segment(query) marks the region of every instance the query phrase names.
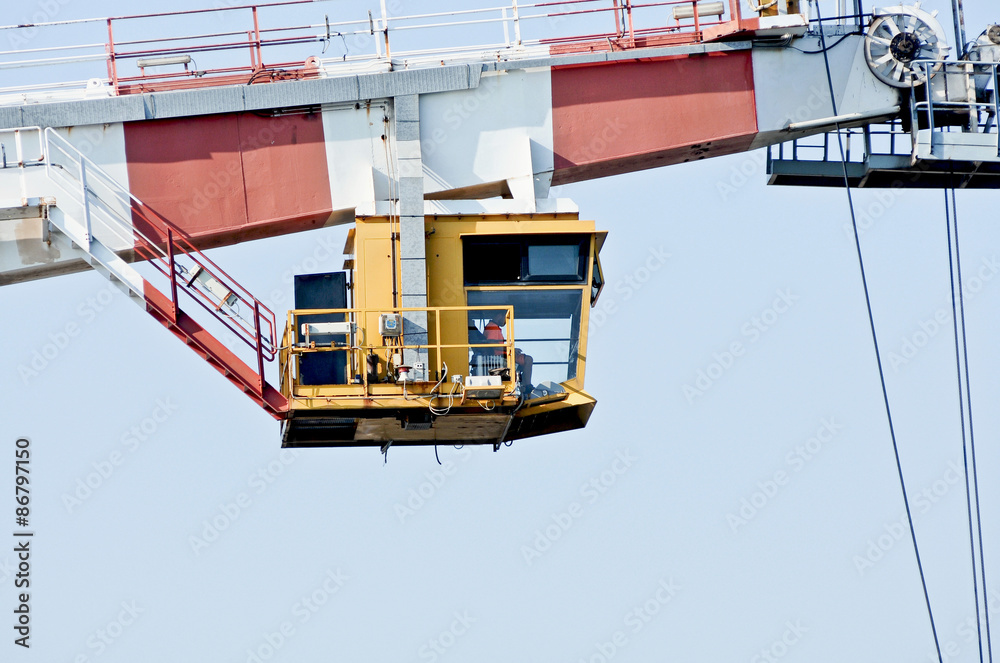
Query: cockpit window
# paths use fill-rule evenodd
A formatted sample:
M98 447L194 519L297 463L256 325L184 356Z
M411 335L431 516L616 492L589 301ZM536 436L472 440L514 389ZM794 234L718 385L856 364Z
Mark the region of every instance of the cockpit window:
M560 244L546 245L528 244L527 249L527 277L561 277L569 279L578 279L580 251L580 245L576 244Z
M512 305L514 310L514 343L517 354L529 356L533 366L530 380L534 385L544 381L560 383L576 377L581 323L582 292L580 288L569 289L468 291L467 296L469 306ZM508 338L509 329L488 330L489 319L499 311L474 311L470 316L470 342L495 343L501 338Z
M465 237L463 243L464 281L466 285L518 285L530 282L556 284L585 283L590 244L590 236L575 234L571 235L514 235Z

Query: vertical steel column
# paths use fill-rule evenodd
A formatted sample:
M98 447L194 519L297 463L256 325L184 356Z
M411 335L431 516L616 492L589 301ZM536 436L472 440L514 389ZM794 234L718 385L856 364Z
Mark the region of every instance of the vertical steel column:
M957 45L955 51L955 59L960 59L965 56L965 52L967 41L965 29L963 0L952 0L953 10L953 16Z
M401 299L401 308L424 308L428 306L425 237L424 206L424 191L419 122L419 95L395 96L393 106L395 154L398 192ZM404 345L428 345L428 320L426 312L404 312ZM439 368L428 366L428 350L404 350L404 364L415 367L418 362L424 364L424 370L412 372L417 381L428 380L432 370Z

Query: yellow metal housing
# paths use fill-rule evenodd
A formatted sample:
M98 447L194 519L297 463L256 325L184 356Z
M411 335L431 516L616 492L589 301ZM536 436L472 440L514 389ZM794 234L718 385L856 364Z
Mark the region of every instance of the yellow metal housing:
M398 229L394 219L383 217L358 218L346 245L350 308L290 310L280 353L280 389L290 402L290 411L283 430L283 446L333 446L491 443L497 446L505 441L584 427L596 401L583 390L589 313L603 281L597 256L605 234L596 232L593 221L580 221L576 214L433 216L425 217L427 307L400 307L401 292ZM303 384L299 363L306 354L341 353L346 379L330 380L336 384ZM405 322L415 315L426 316L426 342L418 344L405 340L414 326ZM404 353L425 352L426 362L422 375L403 363ZM326 327L310 324L309 318L329 314L342 322ZM341 333L316 337L336 340L316 343L311 336L334 328ZM402 321L402 335L393 331L397 314ZM579 246L579 269L572 261Z

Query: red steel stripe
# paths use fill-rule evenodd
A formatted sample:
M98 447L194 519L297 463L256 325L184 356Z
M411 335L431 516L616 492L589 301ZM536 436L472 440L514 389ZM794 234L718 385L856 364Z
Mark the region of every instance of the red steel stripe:
M758 132L751 51L738 51L666 58L552 68L553 143L555 172L552 184L562 184L747 150Z
M131 193L188 234L199 249L323 226L333 210L321 114L317 113L266 118L250 113L240 113L125 123L125 148ZM134 218L136 228L151 238L163 237L140 218Z

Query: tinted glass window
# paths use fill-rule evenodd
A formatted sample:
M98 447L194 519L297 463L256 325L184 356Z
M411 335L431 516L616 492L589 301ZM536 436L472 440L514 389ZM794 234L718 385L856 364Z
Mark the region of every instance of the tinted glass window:
M577 278L579 269L580 248L579 244L567 245L536 245L528 244L528 276L561 276L573 278Z
M464 267L465 279L467 283L516 282L520 279L521 271L521 246L519 242L467 242L464 247Z
M466 285L516 285L529 281L542 281L552 283L581 283L585 280L590 238L585 235L518 235L514 236L484 236L466 237L463 241L463 256L464 280Z
M581 289L559 290L487 291L471 291L466 294L469 306L512 305L514 310L514 344L516 349L532 358L531 384L536 385L544 381L561 382L576 377L579 347L580 321L583 293ZM498 311L470 311L470 342L489 343L496 342L479 340L486 335L486 327ZM509 330L504 327L499 330L504 340L508 338ZM494 330L493 335L499 337Z

